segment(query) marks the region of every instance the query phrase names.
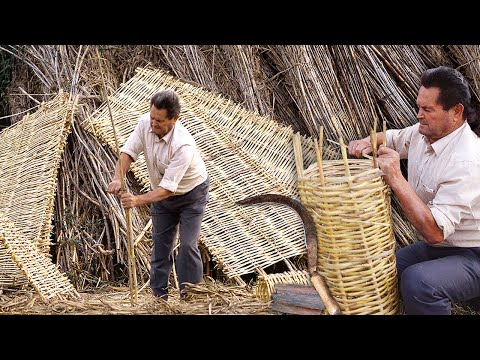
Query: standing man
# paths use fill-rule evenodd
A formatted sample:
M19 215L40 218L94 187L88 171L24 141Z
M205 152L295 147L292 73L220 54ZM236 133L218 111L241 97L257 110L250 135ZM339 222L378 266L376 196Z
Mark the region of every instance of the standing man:
M420 240L396 251L396 262L401 294L407 314L451 315L452 303L469 300L480 296L480 143L478 121L470 102L471 97L468 83L458 70L441 66L423 72L417 98L417 124L400 130L387 130L386 135L386 147L382 146L383 134L377 133L379 167L383 172L383 177L397 197L405 214L420 235ZM373 152L369 137L359 140L351 141L348 146L349 153L357 157ZM408 181L403 177L400 167L400 159L408 158Z
M150 112L141 116L137 125L120 151L122 168L120 172L120 160L116 165L115 174L107 189L108 193L119 194L122 206L128 208L149 204L152 221L152 230L153 246L150 265L150 286L154 295L168 301L168 288L169 278L173 265L173 252L176 242L178 224L180 244L176 261L176 266L181 296L185 297L185 282L196 284L203 281L203 264L198 246L201 225L207 202L210 183L205 164L197 150L195 140L179 120L181 107L178 95L171 88L157 93L150 99ZM150 191L137 196L127 192L121 192L121 174L126 174L131 164L142 151L144 153L151 186Z

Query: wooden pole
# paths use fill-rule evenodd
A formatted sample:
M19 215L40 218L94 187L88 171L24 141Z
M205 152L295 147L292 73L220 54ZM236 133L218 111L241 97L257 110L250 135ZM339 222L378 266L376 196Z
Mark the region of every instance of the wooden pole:
M127 248L128 252L127 255L130 297L130 301L132 305L138 305L138 290L135 257L133 233L132 217L131 216L130 208L124 208L125 212L127 227ZM109 113L115 141L115 146L120 168L121 182L121 190L122 192L126 191L125 174L123 174L123 170L118 141L117 139L116 132L107 92L101 62L100 55L97 46L96 51L99 63L104 93Z

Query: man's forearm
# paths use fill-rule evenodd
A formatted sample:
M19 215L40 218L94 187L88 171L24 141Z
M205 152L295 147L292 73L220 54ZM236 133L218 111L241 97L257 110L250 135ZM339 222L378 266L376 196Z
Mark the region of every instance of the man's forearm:
M144 194L134 196L136 197L135 202L135 206L139 206L146 205L163 200L167 198L172 195L172 192L163 188L159 187L158 188L152 191L150 191Z

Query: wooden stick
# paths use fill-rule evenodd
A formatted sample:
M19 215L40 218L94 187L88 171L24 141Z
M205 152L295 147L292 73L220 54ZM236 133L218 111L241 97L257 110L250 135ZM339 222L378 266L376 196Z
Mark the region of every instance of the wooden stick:
M317 162L317 166L321 185L325 187L325 181L323 171L323 126L320 126L319 134L319 138L318 143L316 138L314 138L314 143Z
M386 143L386 122L387 121L383 120L383 146L387 147L385 146L387 146Z
M373 155L372 159L373 163L373 167L378 167L377 156L377 135L374 129L371 129L370 137L371 141L372 149L372 155Z
M124 208L125 212L127 227L128 267L130 297L131 305L138 305L138 290L136 273L135 256L134 248L133 229L131 213L129 208ZM101 75L104 94L106 101L112 126L114 139L115 139L115 146L120 168L121 182L121 190L122 192L126 191L125 174L123 174L123 170L118 141L117 139L116 132L107 92L99 52L97 46L96 51Z

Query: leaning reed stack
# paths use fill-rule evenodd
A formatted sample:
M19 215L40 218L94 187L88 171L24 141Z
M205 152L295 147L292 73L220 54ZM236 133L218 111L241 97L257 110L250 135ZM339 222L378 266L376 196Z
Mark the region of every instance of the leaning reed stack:
M301 201L313 215L317 229L318 245L317 268L326 281L332 294L336 299L343 314L396 314L398 310L398 296L395 259L394 253L395 245L391 216L390 188L383 181L379 169L373 166L373 159L347 159L345 147L341 138L343 160L322 160L321 137L320 144L317 148L317 166L311 166L304 172L299 136L294 135L294 145L298 176L298 185Z

